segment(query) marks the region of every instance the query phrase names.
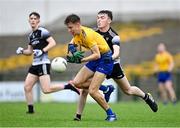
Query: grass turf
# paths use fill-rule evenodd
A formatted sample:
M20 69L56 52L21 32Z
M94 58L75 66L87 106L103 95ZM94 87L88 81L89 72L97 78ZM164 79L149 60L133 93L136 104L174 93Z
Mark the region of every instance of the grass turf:
M104 120L106 117L105 112L96 104L87 104L83 114L82 121L72 121L75 114L76 108L76 103L35 103L35 114L26 114L26 103L0 103L0 127L38 127L180 127L180 103L175 105L169 104L165 106L161 104L159 106L159 111L156 113L152 112L148 106L148 105L143 102L122 102L115 104L111 104L112 109L117 114L118 120L114 122L108 122Z

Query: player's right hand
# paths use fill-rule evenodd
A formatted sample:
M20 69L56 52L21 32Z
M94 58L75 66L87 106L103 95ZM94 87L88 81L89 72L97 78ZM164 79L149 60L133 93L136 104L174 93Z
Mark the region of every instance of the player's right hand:
M66 56L67 60L67 62L71 63L75 63L75 58L72 56Z
M68 53L71 52L73 54L77 51L76 46L73 44L68 44Z
M18 54L23 54L23 52L24 48L20 47L18 47L16 51L16 54L20 55Z

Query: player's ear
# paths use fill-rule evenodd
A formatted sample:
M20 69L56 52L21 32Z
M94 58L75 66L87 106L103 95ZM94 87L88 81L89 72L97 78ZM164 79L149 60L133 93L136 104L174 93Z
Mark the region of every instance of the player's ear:
M38 19L38 23L40 23L40 19Z
M109 25L112 21L109 17L108 20Z

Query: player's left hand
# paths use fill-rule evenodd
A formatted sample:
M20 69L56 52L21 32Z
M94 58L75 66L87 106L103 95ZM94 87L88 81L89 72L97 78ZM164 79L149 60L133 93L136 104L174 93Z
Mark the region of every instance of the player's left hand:
M38 49L34 49L33 52L34 56L37 57L41 56L44 52L42 50Z
M72 55L76 58L82 58L80 59L84 58L84 51L77 51Z
M76 64L77 63L81 63L81 61L84 57L84 51L78 51L73 54L73 56Z

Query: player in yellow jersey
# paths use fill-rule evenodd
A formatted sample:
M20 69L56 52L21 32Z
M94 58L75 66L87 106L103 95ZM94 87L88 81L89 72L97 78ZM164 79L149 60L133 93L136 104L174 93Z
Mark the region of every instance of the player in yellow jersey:
M110 107L105 100L103 96L99 91L99 88L102 83L106 77L106 75L110 75L112 71L113 67L113 64L112 53L108 45L102 36L93 30L89 28L82 26L80 20L79 16L75 15L76 14L72 14L68 16L67 16L64 22L67 27L68 31L72 34L73 38L69 45L68 50L70 52L74 55L72 56L68 56L67 58L69 62L74 63L78 63L87 62L85 66L82 67L75 77L71 82L71 84L75 85L77 88L88 89L91 96L106 112L107 116L106 120L109 121L115 121L116 119L116 115L112 111ZM92 54L88 56L83 58L83 55L78 51L77 50L75 46L76 44L85 47L85 48L90 50ZM92 78L92 82L89 83L88 79L89 79Z
M157 75L158 79L159 91L164 104L167 104L168 99L168 95L166 94L169 94L170 100L174 103L176 103L176 95L172 85L172 77L171 73L174 67L174 63L172 55L167 51L165 45L162 43L160 43L157 48L158 53L156 54L155 59L155 71L159 74Z

